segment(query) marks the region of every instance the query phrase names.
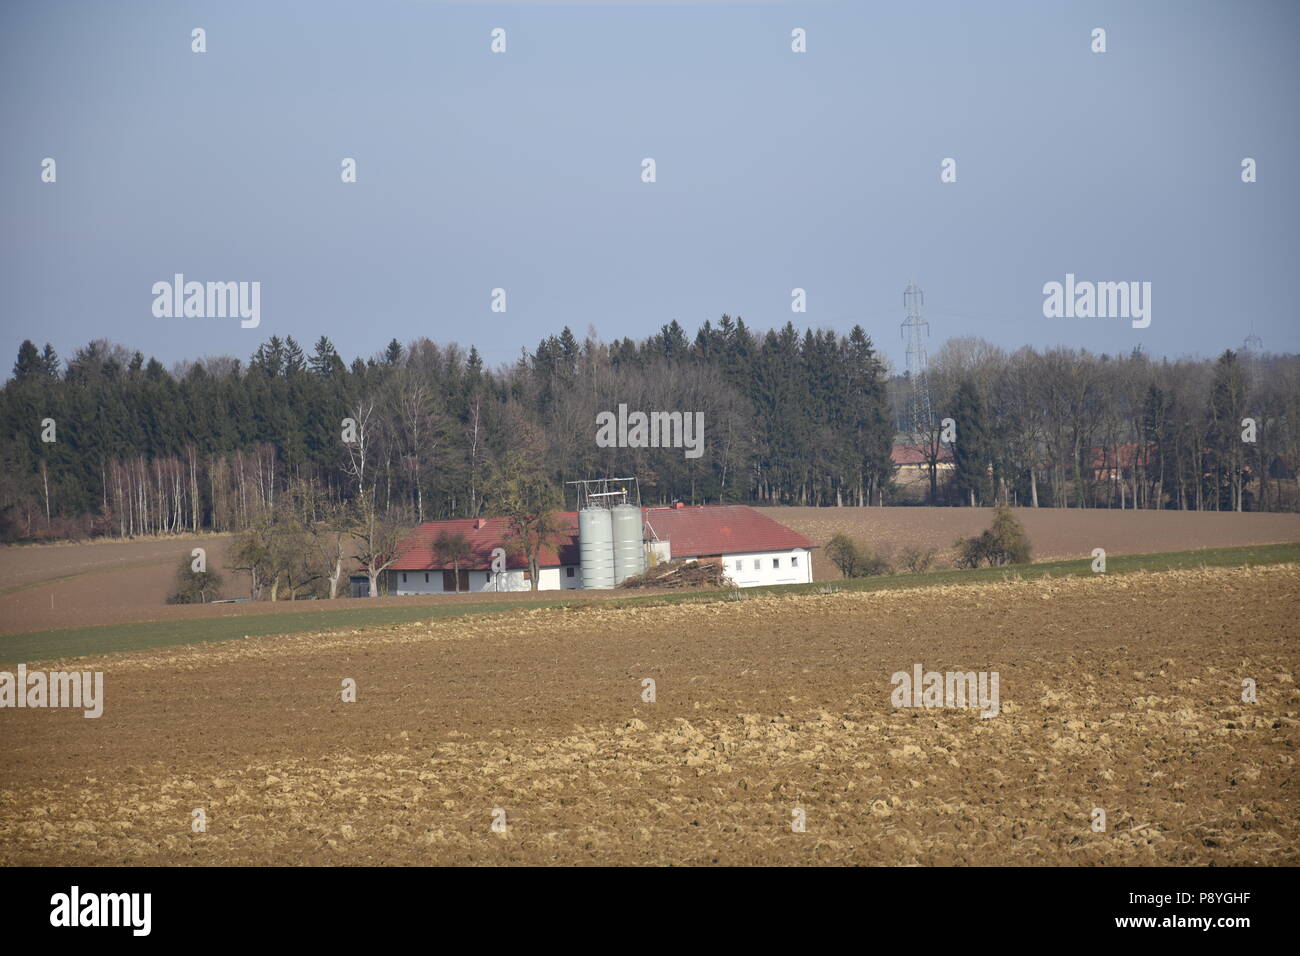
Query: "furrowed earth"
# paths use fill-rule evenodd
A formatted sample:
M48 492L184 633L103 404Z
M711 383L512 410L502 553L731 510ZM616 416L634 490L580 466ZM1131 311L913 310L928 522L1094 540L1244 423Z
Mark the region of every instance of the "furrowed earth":
M759 594L701 605L529 609L360 631L270 637L37 664L29 669L104 671L105 714L93 721L72 710L0 709L0 865L124 864L825 864L1296 865L1300 860L1297 766L1300 565L1283 565L779 597ZM998 671L1001 714L982 720L977 709L894 709L890 675L919 663L927 670ZM356 703L339 699L344 677L357 682ZM1242 683L1257 682L1258 703L1242 703ZM642 701L643 678L656 681L657 701ZM1094 807L1106 810L1106 832L1093 832ZM806 833L790 828L794 809L806 812ZM206 814L206 833L190 829L196 807ZM505 811L505 833L490 827L497 808Z

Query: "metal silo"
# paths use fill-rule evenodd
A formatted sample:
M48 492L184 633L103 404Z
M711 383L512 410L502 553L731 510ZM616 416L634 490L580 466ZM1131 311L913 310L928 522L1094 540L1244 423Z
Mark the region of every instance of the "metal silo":
M583 589L609 589L615 586L612 512L605 508L587 508L579 511L579 541L581 568L581 583Z
M630 577L642 574L645 570L645 555L641 511L637 506L629 504L619 504L612 509L614 577L615 585Z

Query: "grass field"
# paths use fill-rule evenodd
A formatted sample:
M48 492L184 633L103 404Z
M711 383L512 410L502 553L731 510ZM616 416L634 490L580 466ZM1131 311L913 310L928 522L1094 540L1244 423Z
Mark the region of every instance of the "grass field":
M333 629L365 629L454 616L518 611L518 605L464 599L433 604L419 598L411 598L407 607L389 600L379 607L365 607L366 602L351 602L348 608L283 609L282 613L91 627L0 636L0 664L136 650L173 645ZM1090 558L970 571L949 570L916 575L895 575L836 581L828 584L844 590L867 591L985 583L1013 579L1092 576ZM1300 543L1107 557L1107 574L1209 567L1244 567L1300 561ZM601 603L616 606L646 607L685 602L708 602L731 599L730 593L704 592L626 596L608 592ZM588 597L568 596L529 601L527 611L545 608L578 608L590 603ZM808 593L827 586L826 582L809 585L785 585L762 590L775 594Z

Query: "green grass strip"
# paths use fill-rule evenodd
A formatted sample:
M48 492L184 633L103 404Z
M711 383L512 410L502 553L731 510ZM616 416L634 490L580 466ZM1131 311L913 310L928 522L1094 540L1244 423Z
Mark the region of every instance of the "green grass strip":
M1045 578L1092 577L1091 556L1075 560L963 571L953 570L746 589L628 596L596 601L577 602L561 599L513 604L473 602L403 607L329 609L175 621L96 626L0 636L0 665L280 634L383 627L418 621L475 614L515 614L540 608L599 609L741 600L759 596L815 593L829 585L847 591L879 591ZM1300 562L1300 542L1107 557L1107 575L1219 567L1227 568Z

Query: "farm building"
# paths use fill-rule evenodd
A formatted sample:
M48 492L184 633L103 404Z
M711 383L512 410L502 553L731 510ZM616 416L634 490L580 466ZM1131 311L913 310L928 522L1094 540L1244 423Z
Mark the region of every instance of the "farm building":
M530 590L531 584L527 562L522 552L510 553L507 547L508 523L507 518L480 518L425 522L413 530L397 547L398 558L386 572L387 594L435 594ZM557 515L561 529L539 556L539 590L573 589L580 586L577 514L571 512ZM455 567L455 562L440 559L435 550L435 542L444 533L450 536L463 535L469 546L469 556ZM507 551L506 570L494 573L492 569L492 552L498 548ZM359 582L363 587L368 583L363 575Z
M670 557L720 562L732 582L740 587L811 582L811 549L815 546L809 539L751 508L743 505L727 505L647 509L643 516L647 542L665 542Z
M643 508L624 503L611 507L590 507L557 515L561 530L539 556L538 590L610 588L628 576L641 573L648 564L666 560L695 559L719 563L737 587L810 582L812 541L751 508L740 505ZM398 595L522 591L532 588L525 554L507 548L508 522L504 517L425 522L416 528L398 546L399 557L385 573L386 593ZM469 552L458 568L438 554L435 543L442 534L464 536ZM497 547L506 552L505 571L492 571L492 553ZM365 596L368 583L364 576L352 577L352 596Z
M891 451L891 459L897 467L895 480L904 497L925 497L929 490L930 472L929 457L924 447L914 444L894 444ZM942 485L949 477L955 468L952 452L948 446L940 444L936 458L936 475L938 483Z

